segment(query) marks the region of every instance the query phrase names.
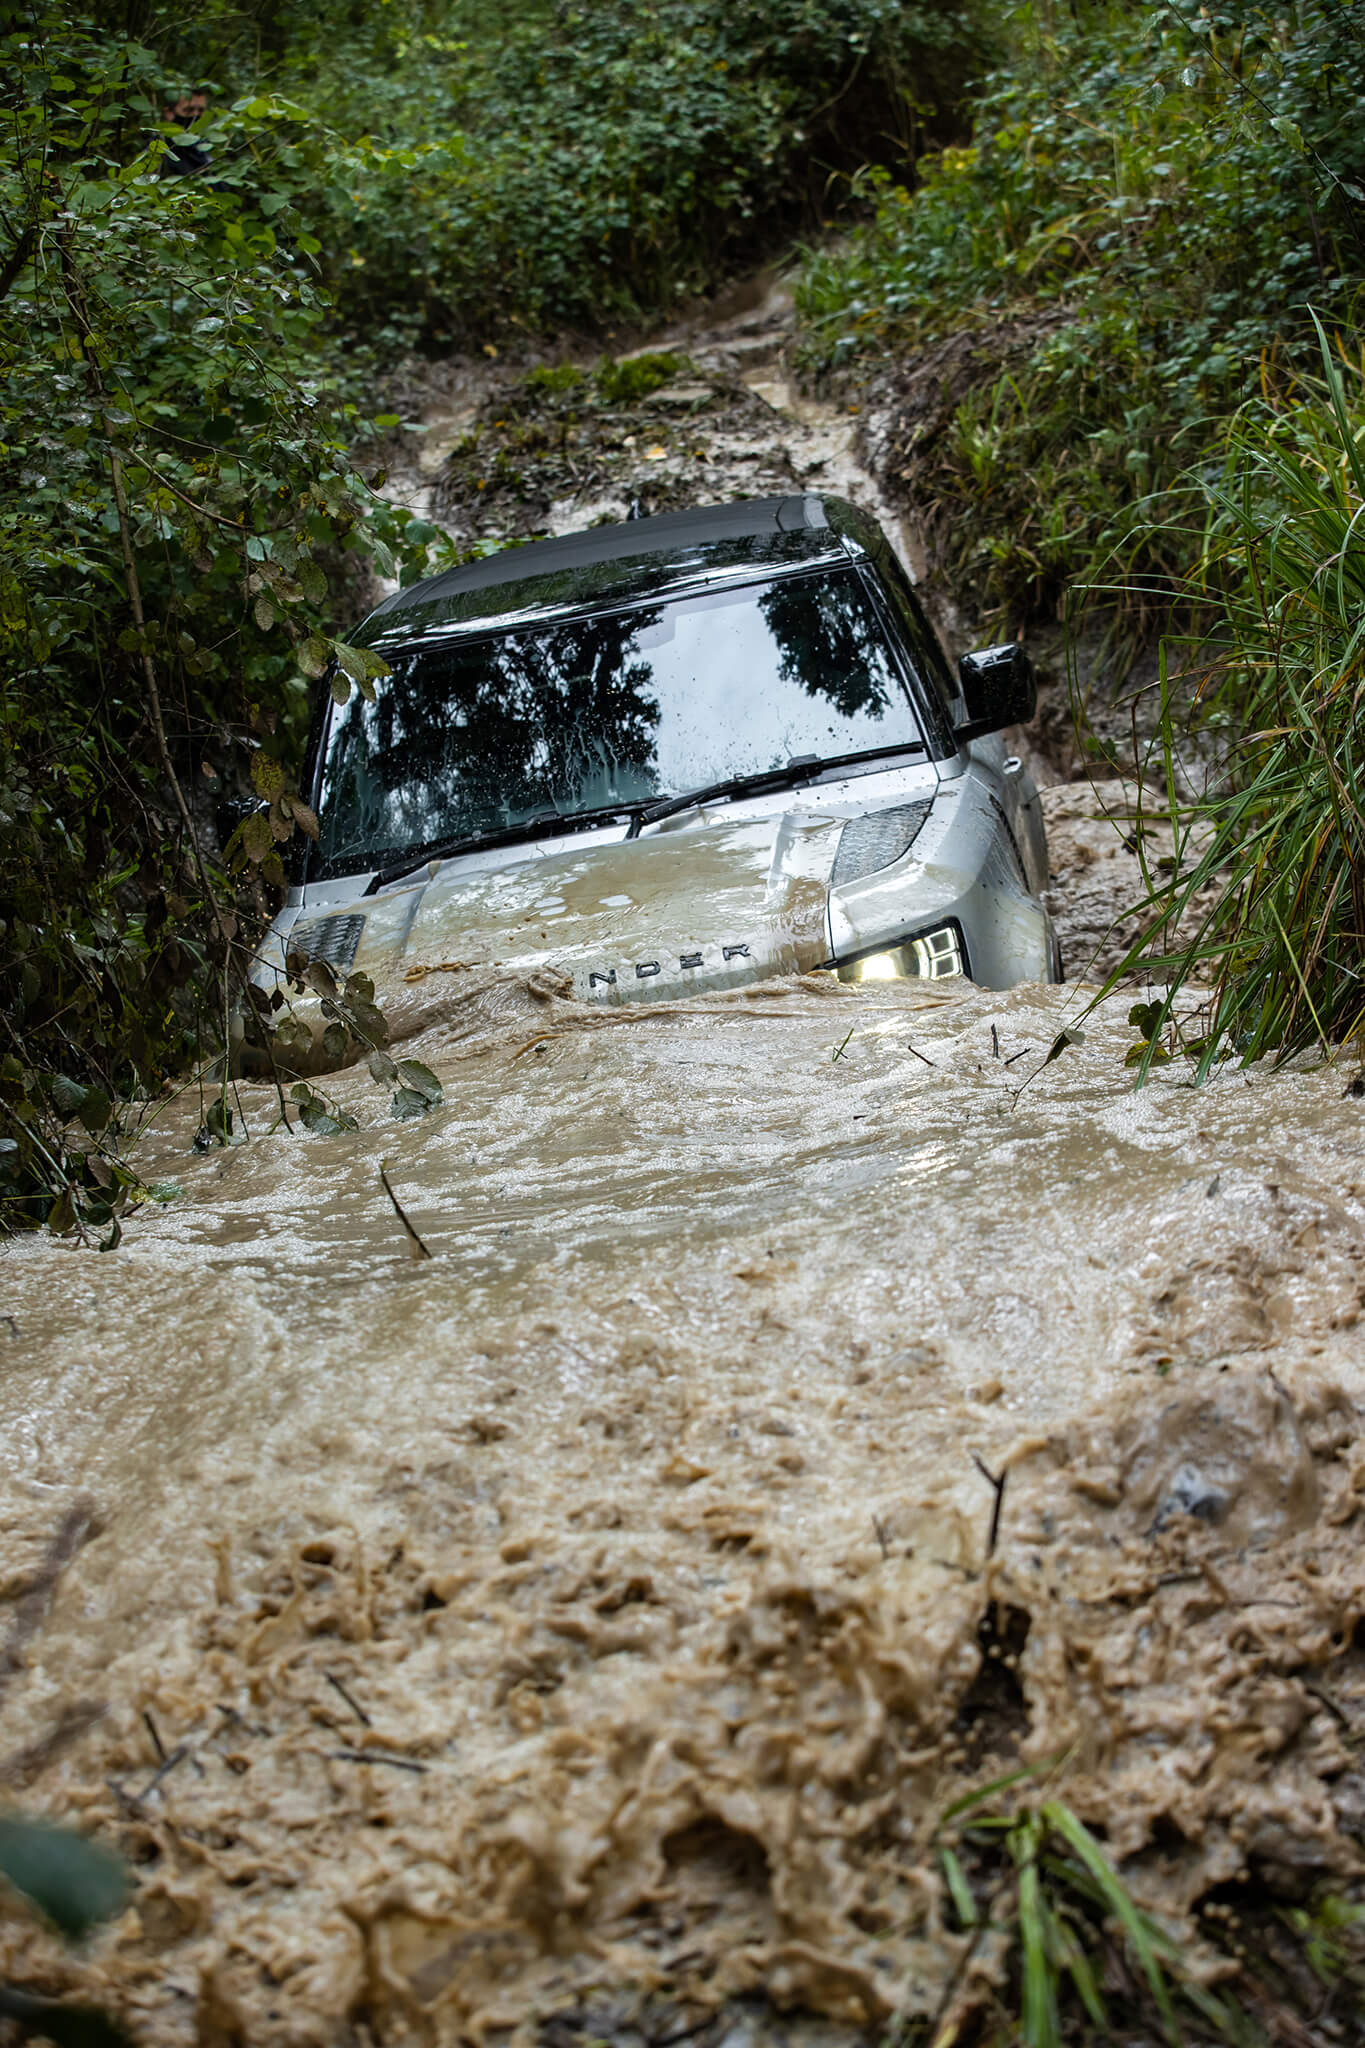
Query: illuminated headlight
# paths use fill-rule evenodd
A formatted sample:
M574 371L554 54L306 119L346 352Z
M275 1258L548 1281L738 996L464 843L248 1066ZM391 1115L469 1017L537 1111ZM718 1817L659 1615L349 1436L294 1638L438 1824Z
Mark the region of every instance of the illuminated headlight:
M868 955L856 961L838 964L839 979L849 982L887 981L905 978L938 979L964 975L966 970L959 935L955 926L947 926L906 941L893 949Z

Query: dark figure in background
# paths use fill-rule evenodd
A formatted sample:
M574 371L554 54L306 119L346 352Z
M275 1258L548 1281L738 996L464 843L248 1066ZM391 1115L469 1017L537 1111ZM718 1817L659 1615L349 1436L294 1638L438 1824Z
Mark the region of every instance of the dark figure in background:
M159 164L158 174L162 179L200 174L208 168L212 159L207 144L189 131L194 123L208 110L209 87L201 85L183 91L172 101L168 101L163 110L163 125L172 132L168 136L168 146Z

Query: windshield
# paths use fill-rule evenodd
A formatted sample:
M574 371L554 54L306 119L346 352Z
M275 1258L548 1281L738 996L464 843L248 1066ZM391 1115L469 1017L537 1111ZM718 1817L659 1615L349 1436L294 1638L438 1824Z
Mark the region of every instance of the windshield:
M332 875L375 868L451 838L496 833L551 812L568 818L605 807L647 803L732 778L763 774L802 757L831 758L921 742L919 724L876 613L855 569L800 574L486 635L459 637L394 656L394 674L380 681L372 705L356 695L332 718L320 790L321 874Z

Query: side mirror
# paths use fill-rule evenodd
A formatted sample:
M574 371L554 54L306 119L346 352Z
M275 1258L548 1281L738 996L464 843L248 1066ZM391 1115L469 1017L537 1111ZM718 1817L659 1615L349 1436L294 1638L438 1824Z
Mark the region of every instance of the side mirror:
M1036 677L1030 657L1022 644L1014 642L964 654L959 664L959 678L967 709L966 721L956 729L959 742L982 736L1009 726L1028 722L1035 714L1037 690Z
M253 790L248 793L237 792L219 797L215 807L215 816L220 850L225 847L233 832L252 813L266 808L258 794Z

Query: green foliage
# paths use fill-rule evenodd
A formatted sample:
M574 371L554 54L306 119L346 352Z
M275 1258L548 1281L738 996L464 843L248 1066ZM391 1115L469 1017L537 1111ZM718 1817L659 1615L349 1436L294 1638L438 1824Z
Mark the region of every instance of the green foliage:
M0 1815L0 1874L27 1897L63 1932L76 1938L121 1910L128 1893L128 1874L120 1859L98 1844L70 1830L26 1818Z
M293 33L269 107L279 149L293 159L290 194L306 213L324 275L346 323L386 337L482 335L508 326L600 328L713 282L821 205L828 167L857 163L870 147L908 146L922 126L916 108L948 105L978 44L972 0L660 0L645 8L629 0L521 0L496 12L459 0L389 8L382 52L376 48L378 11L364 10L327 39ZM306 170L322 152L326 170L308 190ZM223 131L229 146L234 124L255 102L240 102Z
M0 48L8 117L0 170L0 508L0 1027L0 1114L5 1130L6 1219L112 1227L136 1182L114 1144L120 1100L155 1089L206 1045L221 1044L228 999L283 883L287 842L318 827L296 789L312 679L331 672L337 692L372 689L377 660L335 637L336 614L357 609L366 577L428 560L359 465L372 430L344 394L288 179L266 181L268 151L253 159L255 178L160 177L160 59L144 45L51 10L10 31ZM214 801L250 789L253 806L218 861L211 857ZM247 107L236 130L249 143L269 117Z
M690 360L684 355L665 352L647 352L623 360L604 359L596 371L595 381L599 395L605 403L630 405L640 402L690 370Z
M1015 1773L960 1803L937 1848L946 1887L960 1926L979 1940L993 1926L1008 1926L1011 1951L1011 2000L1015 2015L1005 2031L984 2033L991 2042L1020 2042L1024 2048L1056 2048L1094 2027L1096 2039L1115 2039L1115 2022L1144 2023L1144 2035L1181 2048L1181 2016L1202 2020L1201 2035L1244 2044L1260 2039L1235 2004L1208 1991L1187 1965L1176 1943L1133 1899L1094 1835L1064 1802L1053 1799L1013 1812L1000 1810L998 1796L1023 1774ZM1123 2012L1111 2011L1111 1986L1124 1984Z
M1146 804L1159 803L1175 827L1176 861L1169 874L1149 869L1145 925L1126 962L1169 984L1140 1065L1145 1074L1161 1030L1191 986L1212 981L1193 1044L1199 1078L1227 1051L1252 1060L1271 1051L1365 1042L1365 756L1365 362L1337 358L1322 336L1322 378L1287 403L1249 406L1236 425L1225 472L1207 485L1208 520L1197 585L1218 603L1218 627L1184 653L1197 681L1196 707L1204 734L1221 738L1220 756L1201 795L1184 797L1191 779L1178 773L1179 728L1169 670L1183 650L1163 649L1161 744L1147 781Z
M1134 603L1164 599L1189 560L1187 538L1171 520L1170 492L1217 439L1219 421L1305 339L1308 298L1333 319L1349 317L1361 274L1360 200L1365 186L1365 36L1356 11L1333 0L1307 0L1287 9L1247 0L1196 8L1191 0L1148 0L1140 8L1083 0L1069 11L1039 3L1015 8L1009 66L986 81L969 143L924 158L913 191L875 170L861 181L875 215L844 247L809 257L798 293L812 360L834 366L869 350L922 351L928 393L911 392L902 471L929 519L941 569L959 587L1017 617L1055 612L1067 585L1106 556ZM965 345L936 356L949 335Z
M75 1940L122 1910L130 1892L129 1873L120 1859L102 1846L69 1829L24 1817L0 1814L0 1876L24 1896L62 1933ZM0 1984L0 2018L17 2022L26 2038L33 2033L64 2048L129 2048L129 2037L115 2021L97 2009L73 2006Z

